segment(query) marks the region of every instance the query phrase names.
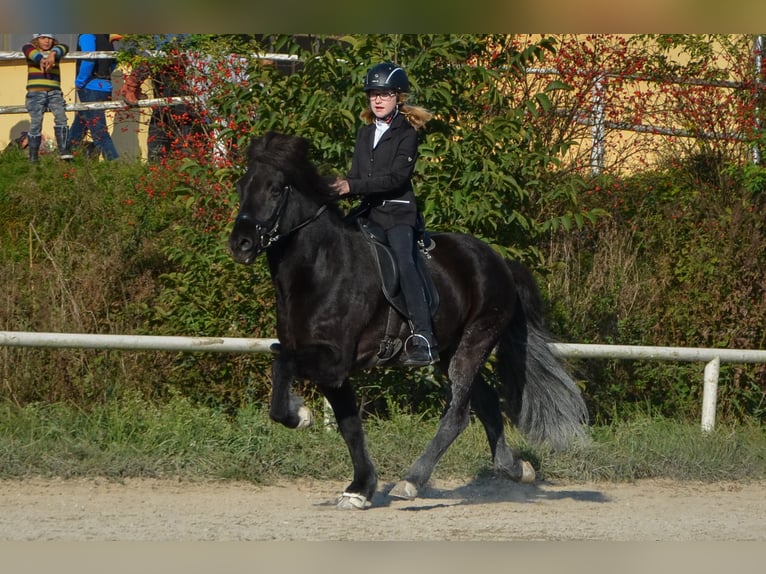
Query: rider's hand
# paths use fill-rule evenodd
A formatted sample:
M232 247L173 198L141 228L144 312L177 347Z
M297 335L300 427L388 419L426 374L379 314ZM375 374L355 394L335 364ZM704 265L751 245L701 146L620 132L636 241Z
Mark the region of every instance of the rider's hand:
M350 187L347 179L336 179L330 186L333 190L337 192L339 196L345 195L350 192Z

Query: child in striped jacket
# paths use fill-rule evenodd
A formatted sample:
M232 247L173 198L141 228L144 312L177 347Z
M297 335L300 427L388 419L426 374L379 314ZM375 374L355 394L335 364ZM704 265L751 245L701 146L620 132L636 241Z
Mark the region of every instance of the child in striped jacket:
M33 39L22 47L27 63L27 92L25 104L30 116L30 127L28 137L29 161L37 162L42 135L43 114L47 109L54 114L54 131L60 157L65 160L71 160L73 157L69 150L68 133L68 123L66 115L66 105L61 88L61 74L59 62L69 51L68 46L57 41L53 34L33 34Z

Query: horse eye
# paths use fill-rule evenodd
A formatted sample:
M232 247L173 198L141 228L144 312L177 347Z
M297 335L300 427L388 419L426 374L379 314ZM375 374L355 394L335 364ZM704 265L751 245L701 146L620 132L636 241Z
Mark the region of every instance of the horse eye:
M286 185L282 187L278 186L275 186L271 188L270 193L275 198L279 197L289 189L289 186Z

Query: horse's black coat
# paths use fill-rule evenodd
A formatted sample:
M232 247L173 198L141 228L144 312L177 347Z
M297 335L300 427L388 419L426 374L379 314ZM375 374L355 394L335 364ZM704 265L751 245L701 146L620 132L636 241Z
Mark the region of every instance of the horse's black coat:
M345 223L323 178L309 161L307 140L271 132L252 141L248 149L248 170L238 183L240 209L229 239L233 260L247 264L265 250L276 292L278 337L281 349L273 361L270 415L274 420L294 429L301 424L301 400L290 391L294 379L308 379L318 386L330 403L352 459L355 476L345 492L370 502L377 485L376 469L367 452L363 428L349 374L373 366L389 313L369 249L355 225ZM584 435L587 413L579 389L547 346L539 295L531 273L521 263L505 260L483 242L466 234L438 233L428 266L441 301L433 322L439 345L440 369L448 375L452 397L433 439L404 477L412 497L428 481L437 462L468 423L471 408L484 425L496 469L518 480L523 468L505 442L501 406L511 421L530 438L563 448ZM479 371L495 348L500 382L497 391L484 380ZM404 339L410 333L404 321L400 333Z

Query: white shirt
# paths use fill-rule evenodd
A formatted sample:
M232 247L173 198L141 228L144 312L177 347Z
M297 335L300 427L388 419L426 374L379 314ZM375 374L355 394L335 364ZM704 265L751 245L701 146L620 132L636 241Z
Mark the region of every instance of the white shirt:
M373 148L376 147L379 141L382 136L390 127L390 123L393 119L398 113L398 109L395 109L389 121L387 122L384 120L376 118L375 121L375 126L376 130L374 135Z
M375 121L375 132L374 136L373 147L376 147L379 141L382 136L389 128L390 124L389 124L383 120L377 119Z

